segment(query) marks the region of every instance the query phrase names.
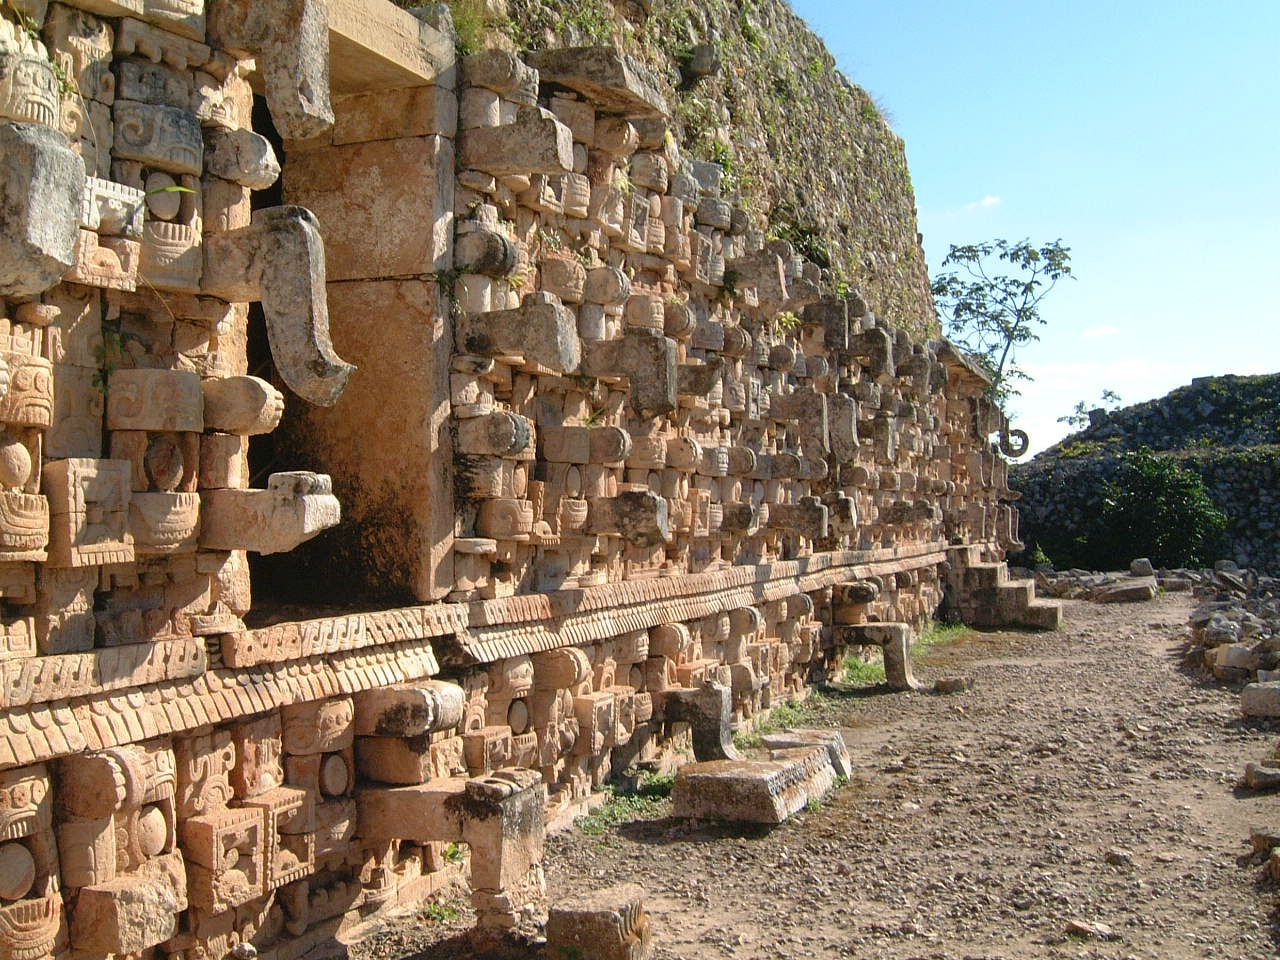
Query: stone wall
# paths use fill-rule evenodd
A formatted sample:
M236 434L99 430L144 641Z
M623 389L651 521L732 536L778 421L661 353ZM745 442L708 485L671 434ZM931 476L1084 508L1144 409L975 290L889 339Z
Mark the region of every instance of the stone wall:
M831 272L832 281L858 286L873 309L891 317L915 336L937 335L938 324L916 221L915 201L904 144L873 97L840 73L828 48L784 0L505 0L456 0L452 5L469 28L464 41L476 43L478 21L488 24L484 36L490 44L526 49L608 43L618 45L648 67L670 105L674 131L690 156L726 165L726 195L749 212L757 229L792 242L802 254ZM490 11L484 19L475 15L480 7Z
M637 764L665 769L837 671L848 648L923 624L950 588L959 608L988 623L1034 615L1024 586L1006 583L1000 559L1018 540L1003 461L989 437L1007 430L968 359L856 291L840 287L725 196L723 166L689 161L660 84L614 48L474 53L459 62L441 10L411 13L377 0L83 0L77 5L6 0L0 10L0 413L0 625L0 957L141 955L221 959L242 943L279 960L299 957L370 913L415 902L467 871L481 925L505 929L534 919L546 899L539 858L546 819L571 815L608 778ZM707 693L724 709L701 713L689 705Z
M1055 562L1067 562L1073 539L1083 536L1096 524L1106 484L1115 478L1122 453L1144 447L1172 457L1201 476L1214 503L1228 518L1225 557L1243 566L1269 571L1280 570L1280 497L1277 493L1277 467L1280 462L1280 375L1250 376L1201 377L1161 398L1113 411L1093 410L1090 424L1028 461L1010 467L1011 483L1021 494L1022 531L1027 544L1040 546Z
M1200 377L1160 398L1112 411L1094 410L1087 425L1044 452L1044 457L1071 458L1149 447L1154 450L1203 449L1213 447L1249 447L1280 444L1280 375Z
M1163 453L1200 475L1213 502L1228 518L1224 556L1242 566L1267 571L1280 571L1280 446L1269 445L1250 448L1211 448ZM1023 496L1019 506L1023 539L1030 546L1039 545L1052 560L1060 563L1059 557L1069 556L1071 540L1091 529L1098 519L1105 485L1115 479L1120 462L1119 454L1042 461L1038 459L1015 467L1013 481Z

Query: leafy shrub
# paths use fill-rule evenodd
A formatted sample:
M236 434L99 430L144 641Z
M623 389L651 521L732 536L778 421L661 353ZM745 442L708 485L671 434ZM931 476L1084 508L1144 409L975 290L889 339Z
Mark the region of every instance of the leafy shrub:
M1222 548L1227 516L1213 504L1200 476L1171 458L1158 456L1147 447L1124 455L1115 478L1105 487L1098 528L1085 546L1089 567L1105 569L1122 569L1133 557L1148 556L1159 567L1203 566L1213 562Z

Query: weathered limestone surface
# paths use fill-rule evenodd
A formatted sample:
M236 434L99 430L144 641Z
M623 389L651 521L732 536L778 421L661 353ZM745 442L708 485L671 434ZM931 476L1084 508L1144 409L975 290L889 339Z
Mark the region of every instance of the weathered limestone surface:
M248 945L273 960L299 960L353 921L417 901L459 876L449 844L469 846L469 885L482 927L539 926L548 904L541 862L546 824L637 763L680 772L675 803L681 814L780 822L850 772L843 742L816 730L774 736L769 761L741 761L731 737L835 672L852 649L880 644L897 685L911 686L906 644L951 589L962 612L982 622L1052 618L1002 566L1018 535L1001 447L1014 437L969 362L943 341L912 339L917 317L836 285L796 244L774 238L727 187L723 169L684 151L660 80L613 48L471 54L460 66L439 9L411 13L383 0L75 0L25 6L33 26L0 9L0 844L0 957L24 960L116 955L222 958ZM625 886L555 909L548 940L598 957L646 957L652 944L640 890Z
M774 824L780 823L801 810L812 800L820 798L834 786L836 777L827 747L812 745L773 751L769 760L722 760L691 764L679 769L672 794L673 814L678 817Z
M37 295L57 283L74 262L80 216L80 198L85 182L84 162L67 147L66 139L57 131L38 124L0 123L0 244L0 295Z
M451 239L453 145L449 140L436 136L376 140L291 153L285 180L285 199L314 211L325 242L327 280L414 278L447 268Z
M406 598L440 599L452 589L452 538L454 527L448 427L448 316L438 306L439 286L421 279L329 283L331 326L337 350L357 366L353 385L338 408L308 411L304 422L297 424L295 446L331 471L346 520L342 533L318 540L314 554L317 576L338 576L356 588L363 573L374 591Z

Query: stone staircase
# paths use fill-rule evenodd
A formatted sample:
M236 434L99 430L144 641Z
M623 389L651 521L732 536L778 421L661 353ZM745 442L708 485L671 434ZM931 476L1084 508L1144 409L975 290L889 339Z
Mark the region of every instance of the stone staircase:
M950 549L952 567L950 575L954 600L964 622L980 627L1020 626L1048 630L1058 629L1062 622L1062 610L1060 602L1036 598L1034 579L1011 580L1006 562L981 560L981 546L967 545Z

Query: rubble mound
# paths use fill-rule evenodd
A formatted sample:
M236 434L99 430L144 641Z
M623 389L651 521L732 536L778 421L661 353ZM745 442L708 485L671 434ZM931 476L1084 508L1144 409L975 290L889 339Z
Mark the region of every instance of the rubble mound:
M1280 374L1198 378L1160 398L1114 411L1091 410L1088 425L1026 462L1010 467L1010 484L1021 493L1022 532L1029 560L1036 546L1058 564L1090 564L1083 549L1102 512L1105 488L1118 477L1125 455L1146 448L1198 476L1214 505L1228 517L1222 553L1241 566L1280 572L1280 539L1276 535L1280 512L1277 478L1280 472Z

